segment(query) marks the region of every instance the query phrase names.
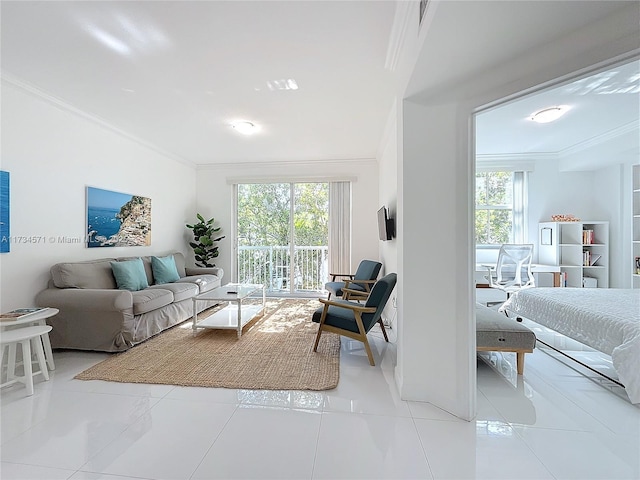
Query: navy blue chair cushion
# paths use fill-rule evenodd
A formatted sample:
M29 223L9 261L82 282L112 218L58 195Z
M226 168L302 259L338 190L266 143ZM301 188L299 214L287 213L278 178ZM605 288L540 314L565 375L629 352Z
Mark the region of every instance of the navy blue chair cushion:
M362 260L359 265L354 275L354 279L375 280L379 274L382 264L379 262L368 260Z
M359 333L354 313L352 310L346 308L342 308L334 306L328 306L327 318L325 320L325 324L329 325L356 333ZM321 318L324 307L324 304L314 312L312 316L312 321L318 323L319 323ZM339 303L353 303L351 302L340 300L334 300ZM363 306L360 304L354 303L356 305Z
M329 282L325 284L325 289L330 292L336 297L340 297L344 294L342 290L345 286L345 282L341 282L335 281L337 282ZM365 288L361 285L353 283L350 283L349 288L353 290L357 290L365 292Z

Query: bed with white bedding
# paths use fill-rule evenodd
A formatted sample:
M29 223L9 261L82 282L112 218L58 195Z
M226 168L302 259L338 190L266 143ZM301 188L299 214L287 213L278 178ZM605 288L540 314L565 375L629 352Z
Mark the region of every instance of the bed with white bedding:
M611 356L614 367L632 403L640 403L640 290L634 289L578 288L531 288L515 292L501 308L511 314L524 317Z

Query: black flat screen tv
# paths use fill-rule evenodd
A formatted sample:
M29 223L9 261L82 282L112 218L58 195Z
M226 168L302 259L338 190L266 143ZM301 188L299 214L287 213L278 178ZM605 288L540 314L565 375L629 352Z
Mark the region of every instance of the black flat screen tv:
M395 224L394 219L388 218L388 212L385 205L378 210L377 215L379 239L383 241L391 240L395 234Z

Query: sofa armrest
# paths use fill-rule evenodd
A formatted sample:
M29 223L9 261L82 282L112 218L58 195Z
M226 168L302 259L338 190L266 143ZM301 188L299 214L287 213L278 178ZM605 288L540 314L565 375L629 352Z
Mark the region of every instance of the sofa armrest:
M61 310L66 309L80 309L90 311L107 311L122 312L133 308L133 298L131 292L126 290L97 289L53 288L49 288L37 294L36 299L36 305L57 308Z
M224 272L222 268L218 267L185 267L186 276L202 275L205 274L215 275L219 278L222 278Z

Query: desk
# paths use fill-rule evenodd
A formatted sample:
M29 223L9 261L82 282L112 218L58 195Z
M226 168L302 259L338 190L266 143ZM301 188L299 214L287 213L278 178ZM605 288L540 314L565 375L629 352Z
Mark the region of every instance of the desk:
M557 265L531 264L531 269L532 273L553 273L553 287L560 287L561 267ZM475 270L477 274L484 274L488 273L487 267L491 266L495 271L495 264L488 264L485 263L481 264L476 264L476 270Z

